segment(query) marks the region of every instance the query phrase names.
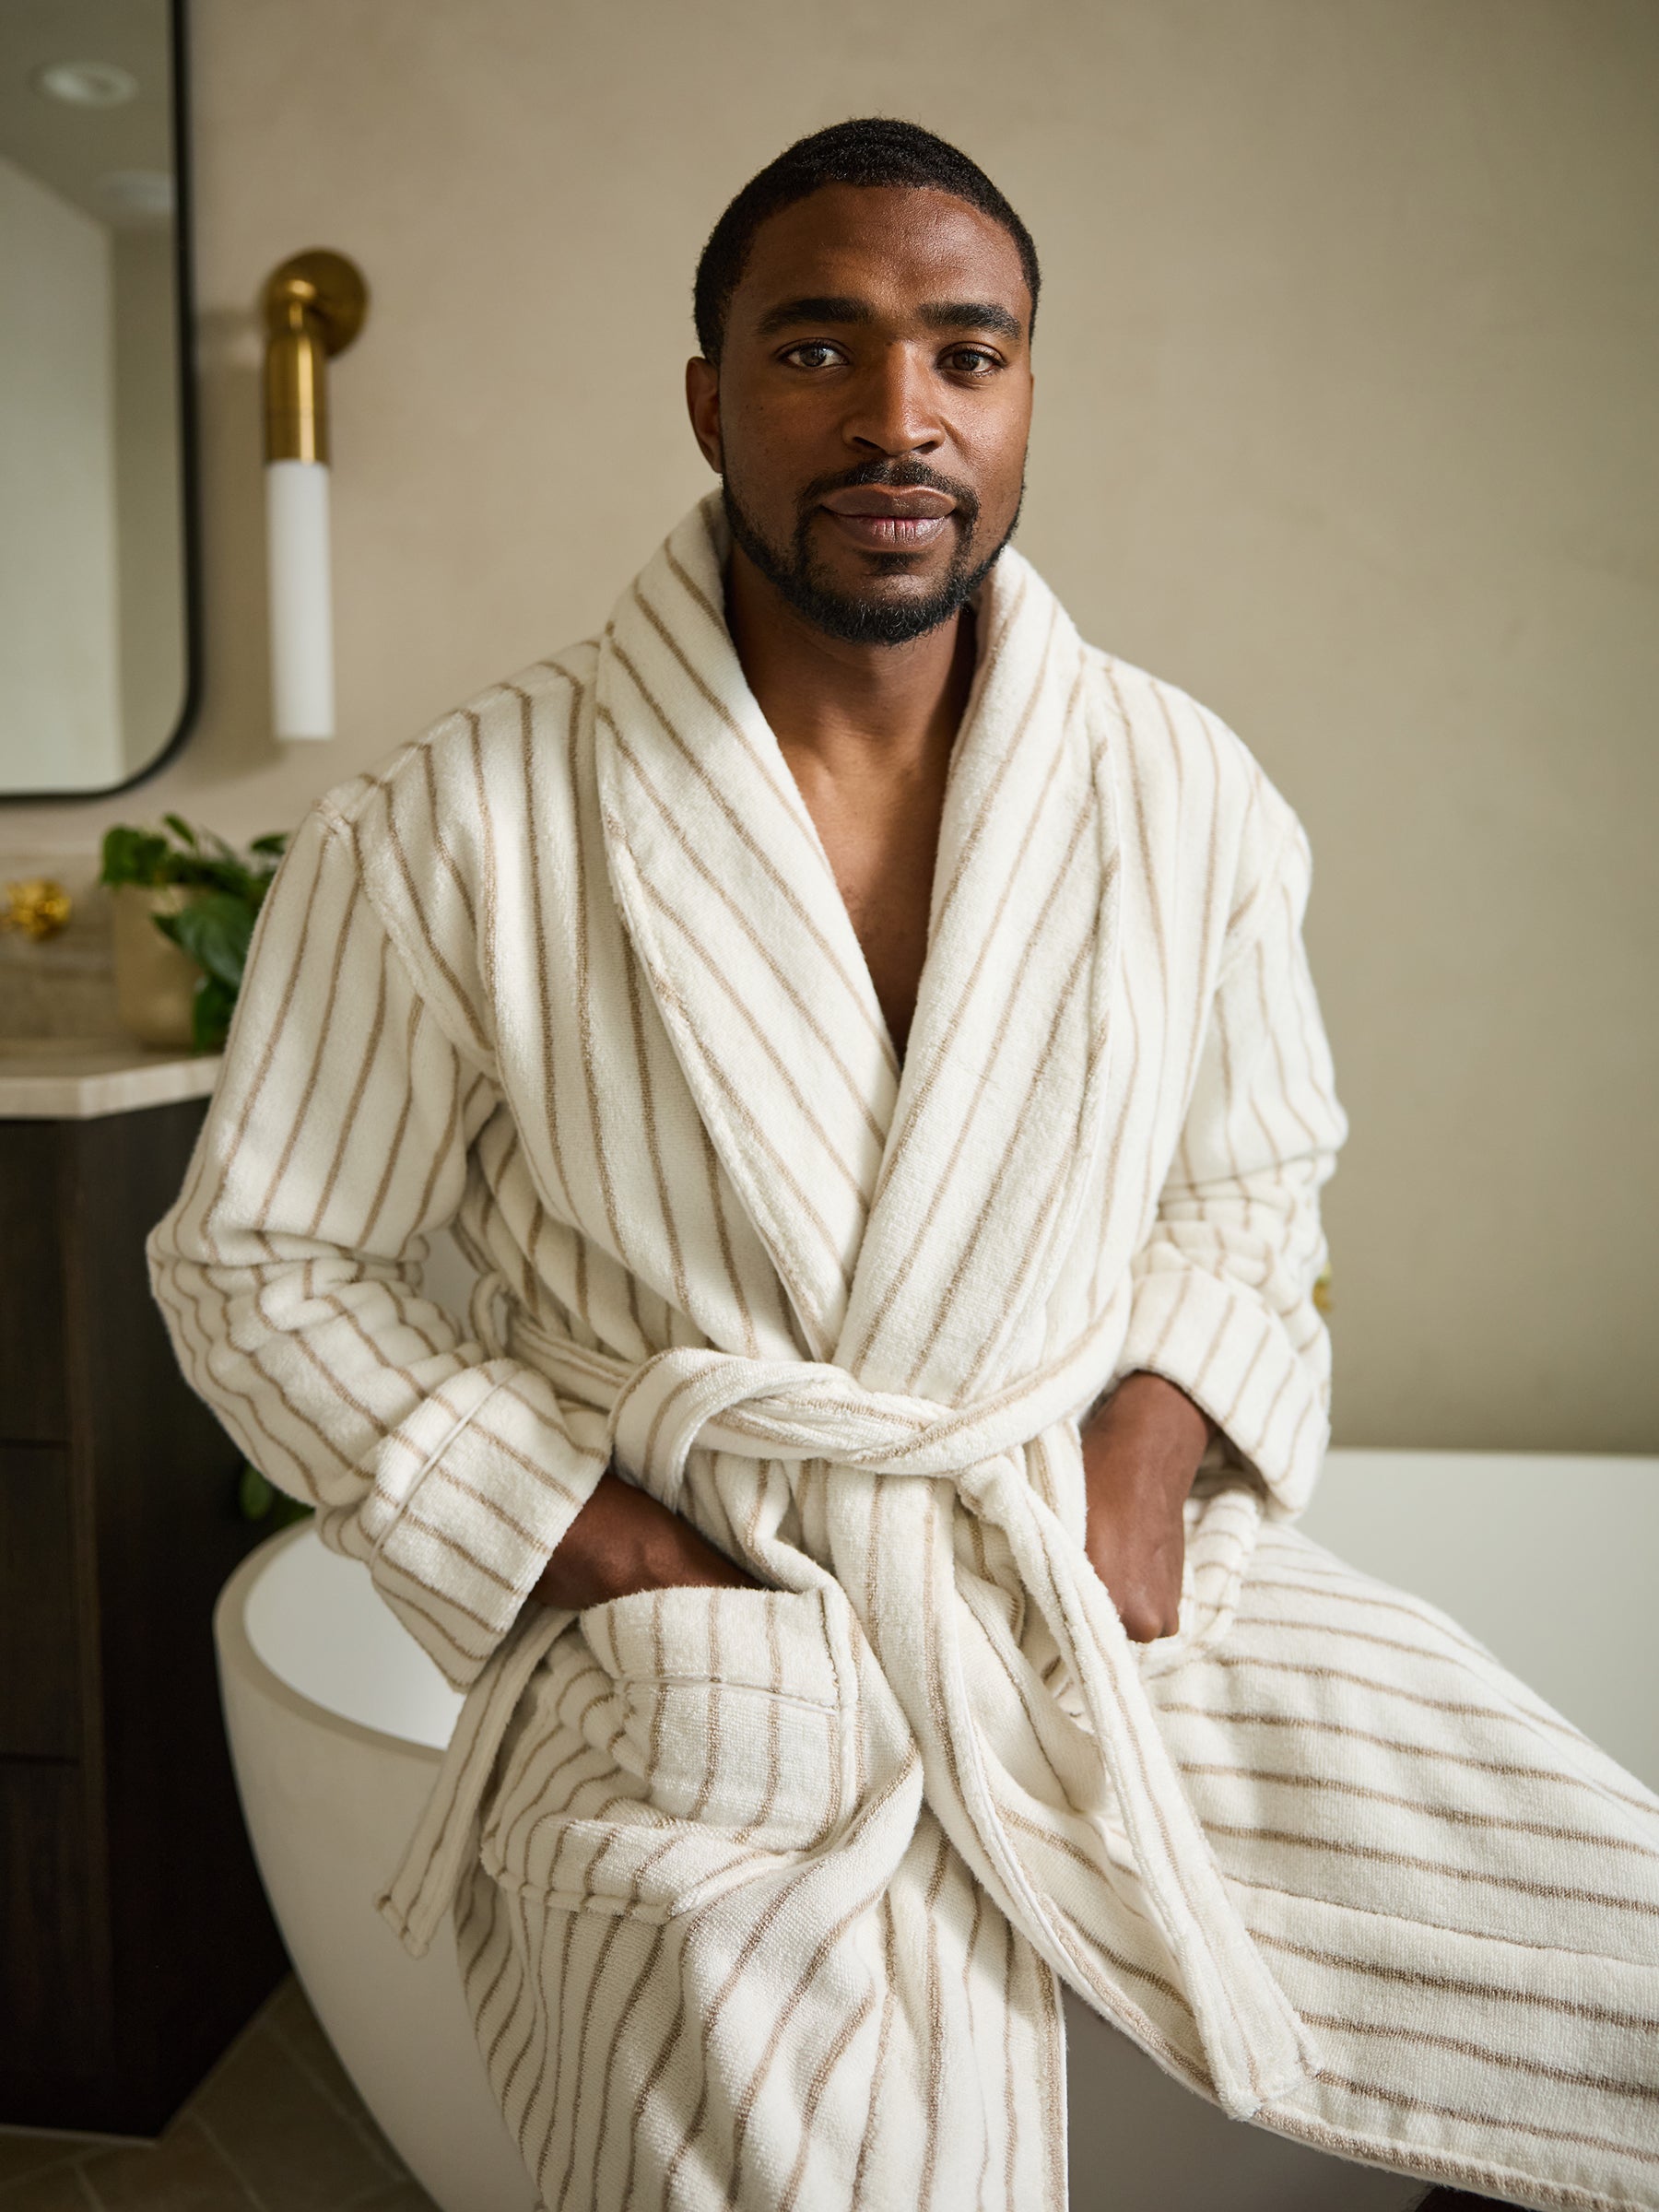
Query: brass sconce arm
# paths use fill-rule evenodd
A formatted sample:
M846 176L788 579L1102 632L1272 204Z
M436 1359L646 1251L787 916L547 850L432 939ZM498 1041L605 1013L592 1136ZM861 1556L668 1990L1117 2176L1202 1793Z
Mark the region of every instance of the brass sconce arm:
M368 306L367 285L357 266L343 255L321 248L295 255L274 271L264 290L266 345L265 371L265 462L294 460L326 465L329 459L326 359L349 347L362 327Z

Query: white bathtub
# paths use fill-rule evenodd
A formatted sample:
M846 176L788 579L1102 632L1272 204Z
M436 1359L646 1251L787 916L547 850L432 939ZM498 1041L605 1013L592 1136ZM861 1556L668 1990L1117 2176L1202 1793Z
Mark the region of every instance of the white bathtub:
M460 1702L377 1598L363 1571L326 1552L308 1525L281 1535L252 1555L226 1587L215 1618L227 1721L247 1822L270 1899L307 1995L371 2112L443 2212L532 2212L534 2194L491 2099L461 1998L452 1942L442 1937L423 1962L409 1959L372 1907L414 1827ZM1651 1785L1659 1776L1659 1707L1649 1694L1656 1651L1650 1583L1659 1531L1659 1461L1381 1453L1334 1453L1308 1530L1358 1564L1442 1604ZM1414 2201L1422 2184L1333 2162L1218 2117L1080 2007L1068 2007L1074 2212L1393 2212Z

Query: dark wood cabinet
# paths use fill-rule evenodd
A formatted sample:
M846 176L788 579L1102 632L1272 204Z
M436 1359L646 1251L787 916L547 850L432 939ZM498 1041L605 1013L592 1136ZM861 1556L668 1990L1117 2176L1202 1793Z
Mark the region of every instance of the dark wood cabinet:
M147 1286L143 1238L180 1189L205 1104L192 1100L85 1120L0 1122L0 2124L148 2136L157 2133L287 1968L243 1833L219 1710L211 1631L212 1605L226 1577L261 1533L237 1512L238 1451L182 1381Z

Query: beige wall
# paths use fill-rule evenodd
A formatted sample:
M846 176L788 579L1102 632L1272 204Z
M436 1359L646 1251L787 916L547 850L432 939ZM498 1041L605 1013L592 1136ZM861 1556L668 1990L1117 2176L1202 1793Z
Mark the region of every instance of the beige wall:
M910 114L961 138L1032 222L1049 276L1039 335L1040 417L1024 543L1092 636L1190 686L1238 725L1308 820L1320 868L1311 936L1356 1134L1329 1208L1337 1270L1338 1431L1347 1441L1659 1450L1653 1276L1659 801L1659 450L1653 412L1659 184L1659 10L1641 0L1072 0L1013 8L979 0L718 0L410 6L407 0L195 0L197 195L209 573L206 712L178 764L129 799L51 812L0 809L0 846L89 843L108 818L174 806L244 834L292 820L311 796L485 681L584 629L703 481L677 398L693 255L728 191L801 129L869 108ZM335 376L340 740L279 754L266 739L253 299L270 264L312 242L359 255L376 291L371 324Z

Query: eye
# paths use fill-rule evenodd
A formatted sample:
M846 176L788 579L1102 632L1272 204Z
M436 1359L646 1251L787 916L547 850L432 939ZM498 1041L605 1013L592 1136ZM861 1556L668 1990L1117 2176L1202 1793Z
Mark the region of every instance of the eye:
M807 341L790 348L780 357L786 362L811 371L835 366L844 359L840 348L826 341Z
M992 373L1003 365L1000 358L989 349L980 346L960 346L950 349L943 358L942 366L954 372L980 376Z

